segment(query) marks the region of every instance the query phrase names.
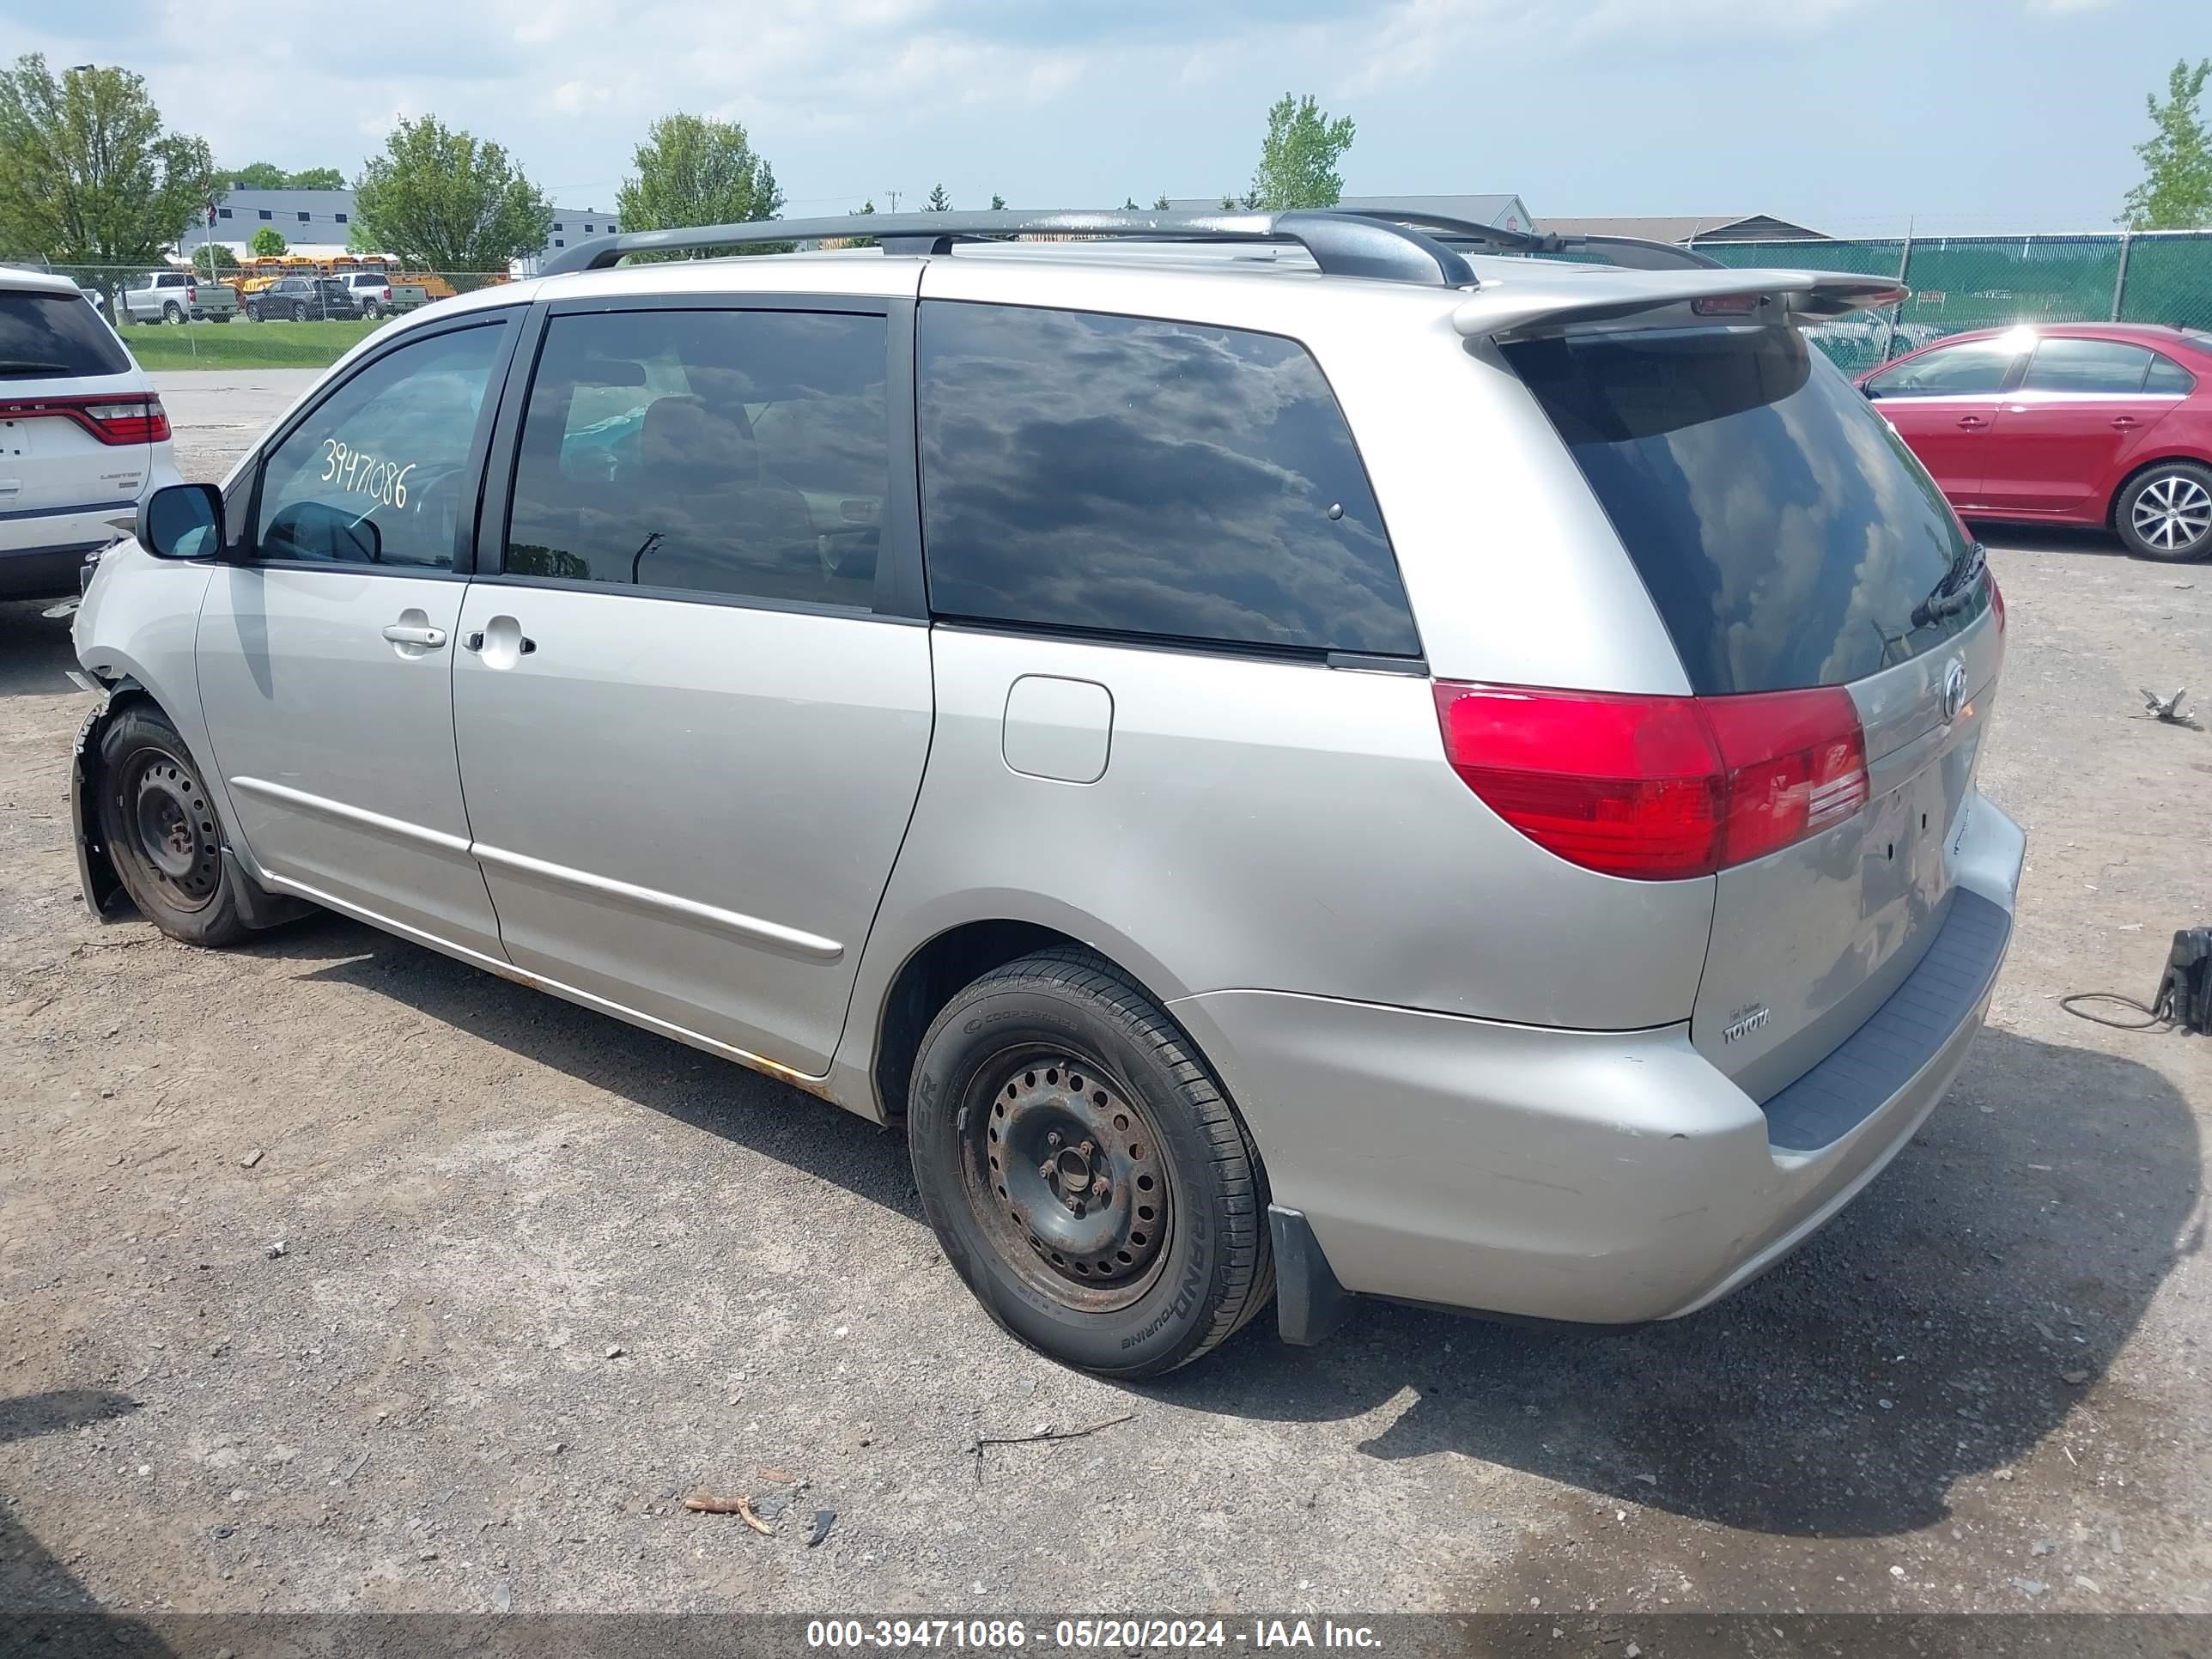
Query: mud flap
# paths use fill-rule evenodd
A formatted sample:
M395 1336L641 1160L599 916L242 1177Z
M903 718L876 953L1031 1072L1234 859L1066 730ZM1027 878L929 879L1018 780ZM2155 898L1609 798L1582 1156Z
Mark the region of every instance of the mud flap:
M1349 1309L1352 1297L1339 1283L1303 1212L1270 1204L1268 1219L1277 1278L1277 1316L1280 1340L1293 1346L1311 1346L1320 1342L1334 1331Z

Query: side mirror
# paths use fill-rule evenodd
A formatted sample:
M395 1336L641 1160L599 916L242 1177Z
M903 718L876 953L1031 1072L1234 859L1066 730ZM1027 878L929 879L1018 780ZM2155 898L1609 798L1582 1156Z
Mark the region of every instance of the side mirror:
M133 530L139 544L153 556L168 559L190 559L215 556L226 543L223 501L220 492L214 484L183 483L158 489L140 505Z

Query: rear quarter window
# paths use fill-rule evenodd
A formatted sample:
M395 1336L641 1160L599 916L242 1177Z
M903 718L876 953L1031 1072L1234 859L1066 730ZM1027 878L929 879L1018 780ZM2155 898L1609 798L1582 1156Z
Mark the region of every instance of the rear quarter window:
M939 614L1013 623L1229 644L1398 655L1418 654L1419 642L1382 520L1343 416L1316 364L1298 343L1257 332L1098 313L940 301L921 306L918 400L926 552L931 605Z
M0 387L13 380L112 375L131 371L133 362L89 302L81 295L0 291Z
M1693 690L1705 696L1850 683L1920 654L1965 629L1987 608L1986 591L1929 609L1969 549L1960 521L1888 422L1793 328L1763 327L1594 334L1510 344L1504 352L1557 428L1610 519L1674 641Z

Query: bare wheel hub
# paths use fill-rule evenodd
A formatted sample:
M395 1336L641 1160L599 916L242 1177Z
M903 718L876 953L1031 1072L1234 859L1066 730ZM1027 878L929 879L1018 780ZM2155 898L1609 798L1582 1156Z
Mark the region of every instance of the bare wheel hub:
M969 1114L968 1171L970 1200L1015 1264L1034 1270L1024 1274L1073 1305L1097 1310L1126 1304L1146 1289L1161 1256L1170 1221L1165 1171L1152 1125L1123 1088L1088 1062L1062 1053L1034 1053L999 1061L978 1073L980 1110Z
M124 801L136 851L149 873L172 902L185 909L200 908L212 898L220 882L221 842L212 809L198 779L167 754L149 750L133 757L124 779Z

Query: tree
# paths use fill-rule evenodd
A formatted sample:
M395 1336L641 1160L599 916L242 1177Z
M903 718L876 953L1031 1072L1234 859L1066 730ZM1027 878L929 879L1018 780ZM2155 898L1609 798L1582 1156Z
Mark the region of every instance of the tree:
M1351 117L1330 120L1310 94L1298 99L1287 94L1269 109L1261 160L1246 198L1246 206L1273 210L1323 208L1335 205L1341 195L1343 181L1335 166L1354 139L1355 125Z
M234 272L240 269L239 260L228 246L220 241L209 240L193 251L192 263L196 271L204 270L211 281L225 272Z
M2201 61L2192 67L2183 58L2170 71L2165 102L2154 94L2145 100L2154 132L2136 149L2145 167L2145 179L2128 193L2121 222L2132 230L2186 229L2212 226L2212 133L2199 104L2209 77L2212 79L2212 58Z
M319 167L289 173L268 161L255 161L239 168L222 170L220 179L231 188L244 190L343 190L346 185L342 171L335 167Z
M1171 210L1171 200L1165 192L1162 192L1152 204L1154 211L1167 211Z
M1133 197L1126 197L1121 210L1127 212L1133 212L1139 210L1137 204Z
M368 159L356 185L356 216L369 240L412 266L447 272L503 272L513 259L538 254L547 246L552 207L497 144L427 117L397 123L383 154Z
M879 246L876 238L866 236L854 236L848 238L842 239L843 246L853 247L872 247ZM873 216L878 211L872 199L867 199L860 209L852 211L848 216Z
M1001 195L994 192L990 198L990 207L992 211L1005 211L1006 207L1006 198Z
M943 185L939 183L933 187L926 204L926 210L933 212L945 212L952 210L952 204Z
M289 244L285 237L271 225L262 225L255 231L249 242L249 248L252 256L258 258L280 257L289 251Z
M58 263L147 266L174 244L216 193L213 156L204 139L167 131L139 76L113 66L71 68L58 82L39 54L28 54L0 75L0 251L42 255Z
M647 142L635 148L633 161L638 177L624 181L617 195L620 224L628 232L763 221L776 217L784 202L769 163L752 152L745 129L740 125L679 112L661 118L648 129ZM778 251L774 245L757 245L738 250L748 253Z

